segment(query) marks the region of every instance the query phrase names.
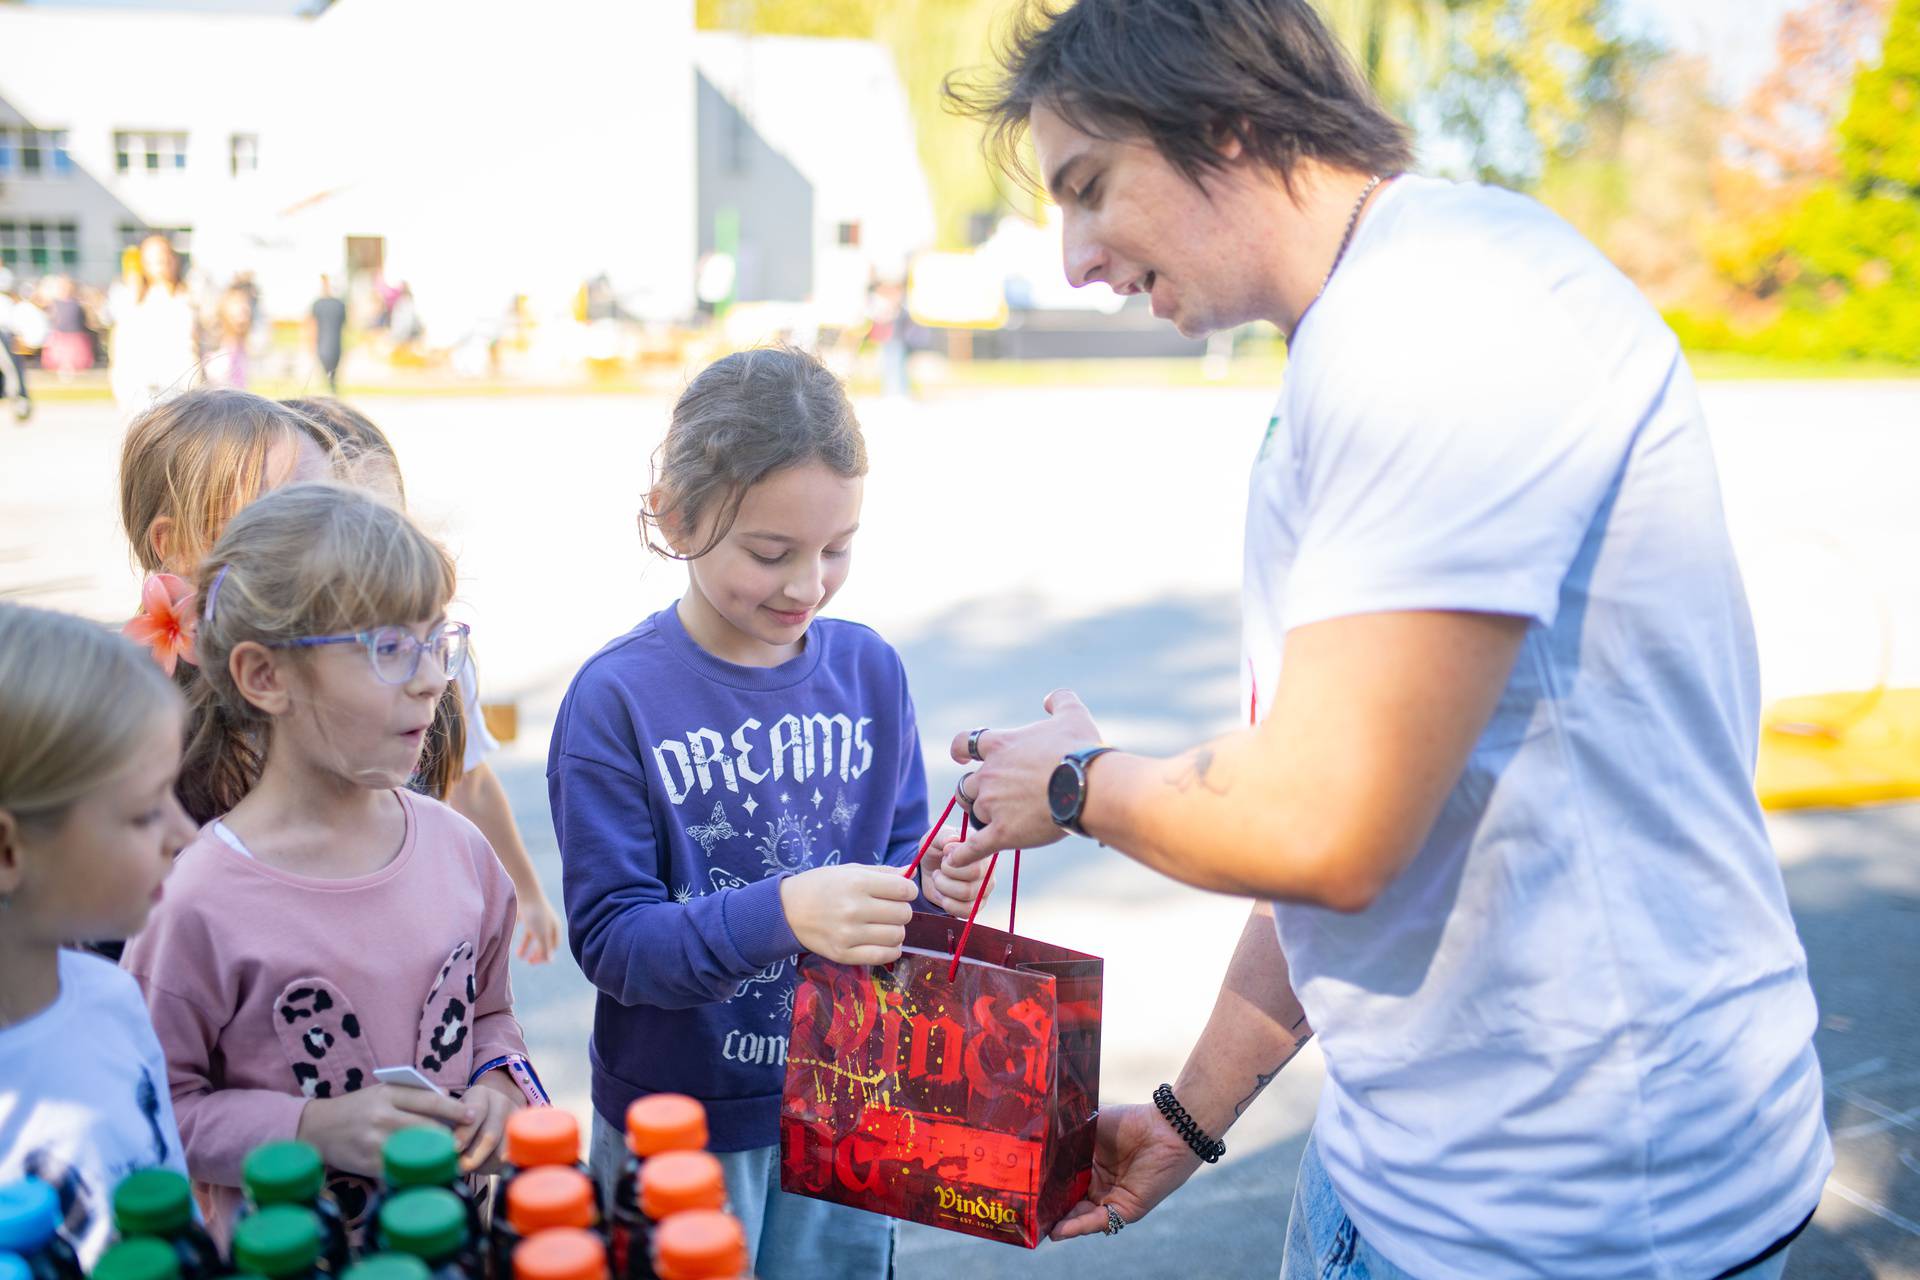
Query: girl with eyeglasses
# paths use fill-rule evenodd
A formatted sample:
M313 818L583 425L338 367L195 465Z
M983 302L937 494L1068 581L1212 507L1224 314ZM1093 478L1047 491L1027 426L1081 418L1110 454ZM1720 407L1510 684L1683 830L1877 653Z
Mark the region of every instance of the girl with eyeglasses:
M186 769L198 772L221 812L182 853L150 925L129 945L125 964L141 984L169 1065L169 1084L191 1175L204 1187L216 1235L232 1228L245 1154L265 1142L297 1138L316 1145L330 1170L332 1190L351 1222L363 1218L385 1138L399 1128L436 1123L453 1130L466 1174L494 1169L506 1118L517 1107L544 1101L513 1012L508 967L516 910L512 885L478 829L443 804L407 790L440 697L466 657L467 630L444 617L456 581L450 556L391 505L362 490L303 482L264 496L232 518L194 581L197 671ZM413 1065L444 1092L376 1083L377 1068Z

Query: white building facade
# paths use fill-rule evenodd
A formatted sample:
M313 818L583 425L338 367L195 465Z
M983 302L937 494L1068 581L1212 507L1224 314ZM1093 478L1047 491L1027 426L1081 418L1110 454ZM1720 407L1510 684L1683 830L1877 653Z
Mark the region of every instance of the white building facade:
M539 310L564 311L583 282L604 274L630 314L669 321L692 314L696 248L695 86L692 0L545 0L535 14L512 0L341 0L316 18L0 5L0 258L19 276L64 272L103 286L115 276L121 248L161 230L212 280L252 271L272 316L303 315L323 272L342 282L351 272L409 284L429 330L448 336L502 313L516 294Z

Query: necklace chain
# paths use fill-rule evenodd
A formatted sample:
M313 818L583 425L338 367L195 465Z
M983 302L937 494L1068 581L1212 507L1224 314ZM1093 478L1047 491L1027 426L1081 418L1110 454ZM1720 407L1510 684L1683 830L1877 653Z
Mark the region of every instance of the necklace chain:
M1374 174L1363 188L1352 209L1336 254L1320 287L1316 294L1316 298L1325 291L1349 247L1357 226L1357 221L1367 200L1384 180L1384 175Z
M1304 320L1306 314L1324 293L1349 248L1357 227L1358 219L1368 199L1387 177L1383 174L1374 174L1363 188L1353 206L1341 240L1321 285L1299 319ZM1294 327L1297 332L1299 320Z

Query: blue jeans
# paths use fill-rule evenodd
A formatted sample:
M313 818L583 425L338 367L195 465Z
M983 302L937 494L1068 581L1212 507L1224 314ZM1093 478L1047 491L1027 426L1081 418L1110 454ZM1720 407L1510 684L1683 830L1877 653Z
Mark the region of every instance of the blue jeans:
M895 1225L891 1218L785 1192L779 1186L779 1146L775 1145L715 1155L723 1166L729 1195L729 1209L742 1223L749 1249L752 1274L762 1280L892 1280ZM593 1118L589 1164L604 1200L610 1200L627 1152L622 1133L596 1113Z
M1281 1280L1415 1280L1410 1275L1382 1257L1362 1238L1340 1203L1310 1135L1303 1154L1290 1213L1281 1270ZM1736 1274L1735 1280L1780 1280L1789 1249Z

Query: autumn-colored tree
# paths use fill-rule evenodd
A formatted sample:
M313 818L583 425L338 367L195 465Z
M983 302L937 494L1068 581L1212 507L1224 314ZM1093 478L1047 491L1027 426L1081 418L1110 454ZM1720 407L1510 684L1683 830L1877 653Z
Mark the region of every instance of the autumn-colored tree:
M1884 36L1870 62L1850 77L1850 89L1834 89L1835 27L1810 45L1804 24L1782 32L1782 63L1803 57L1816 64L1811 70L1788 65L1772 80L1806 89L1781 98L1793 102L1795 127L1824 111L1830 123L1823 140L1736 153L1722 175L1717 196L1728 217L1708 243L1714 268L1734 293L1717 315L1697 309L1675 317L1682 336L1702 345L1721 345L1787 357L1874 358L1920 364L1920 198L1920 0L1881 3ZM1823 0L1794 15L1816 21L1823 9L1833 16L1838 0ZM1870 49L1878 32L1863 36Z

